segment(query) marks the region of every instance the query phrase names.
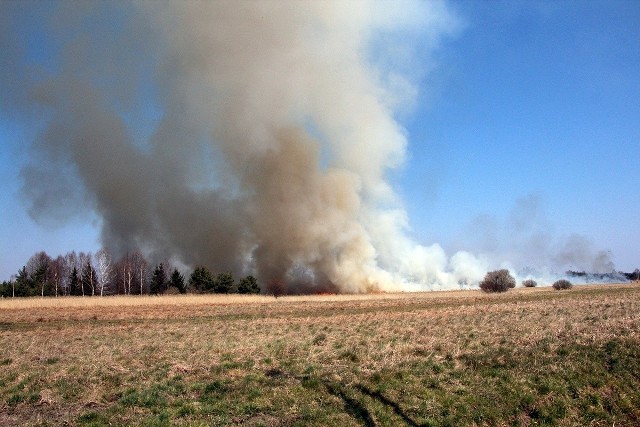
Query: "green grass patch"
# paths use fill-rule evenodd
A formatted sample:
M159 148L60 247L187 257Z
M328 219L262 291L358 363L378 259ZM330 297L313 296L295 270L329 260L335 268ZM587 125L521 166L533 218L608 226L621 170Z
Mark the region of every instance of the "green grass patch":
M635 288L591 290L578 288L566 293L539 291L492 296L430 299L418 296L407 299L288 304L280 299L267 305L187 307L168 318L168 307L140 309L140 319L118 320L122 312L99 311L96 323L49 320L29 323L33 327L0 335L0 345L7 349L0 360L0 406L4 405L18 425L39 425L44 416L50 424L89 426L124 425L162 426L175 425L327 426L390 425L426 426L495 425L637 425L640 421L640 341L639 292ZM60 336L50 333L50 324L61 326ZM41 315L48 320L58 311ZM192 309L204 314L191 315ZM47 353L60 356L43 358Z

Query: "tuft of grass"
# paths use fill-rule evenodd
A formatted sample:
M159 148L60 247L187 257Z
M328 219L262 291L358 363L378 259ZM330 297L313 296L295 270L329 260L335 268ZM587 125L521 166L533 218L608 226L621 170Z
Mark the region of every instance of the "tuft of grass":
M318 346L324 344L327 338L326 334L322 333L319 333L313 337L312 343Z
M96 411L91 410L83 413L77 419L79 425L84 426L90 427L109 426L109 420L106 415Z

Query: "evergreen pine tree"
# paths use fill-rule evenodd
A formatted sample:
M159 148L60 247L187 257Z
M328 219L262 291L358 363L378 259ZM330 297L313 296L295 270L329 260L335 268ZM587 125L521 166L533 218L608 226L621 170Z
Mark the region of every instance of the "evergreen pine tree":
M214 280L210 271L205 267L200 266L195 269L192 273L189 280L189 286L199 292L211 292L214 287Z
M163 263L160 263L155 269L153 273L152 279L150 285L150 294L161 294L165 292L167 287L167 279L166 274Z
M234 281L232 274L228 272L223 273L219 273L216 278L214 284L214 293L229 293L232 289Z
M27 271L26 266L19 270L19 271L16 277L15 284L15 297L21 297L32 296L36 295L35 285L34 282Z
M243 278L239 281L238 288L238 293L243 294L256 294L260 293L260 289L257 282L256 278L250 275Z
M82 295L81 281L78 274L77 268L74 266L70 274L69 279L69 295L73 296L77 296Z
M13 296L13 292L15 284L15 282L11 280L9 281L3 281L0 285L0 297L4 298L8 298Z
M170 286L176 287L179 291L182 294L186 293L186 288L185 279L183 275L176 269L174 269L170 279Z

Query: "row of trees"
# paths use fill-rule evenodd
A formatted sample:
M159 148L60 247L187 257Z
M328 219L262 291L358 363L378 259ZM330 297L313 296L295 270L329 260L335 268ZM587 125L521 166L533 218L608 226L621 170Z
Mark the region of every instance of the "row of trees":
M39 252L33 255L14 277L0 284L0 297L53 296L101 296L119 294L129 295L162 294L167 292L228 293L259 293L260 289L254 276L243 277L236 283L231 273L225 272L214 275L205 267L197 267L186 279L185 275L165 261L152 267L141 252L137 251L129 253L114 261L107 249L102 249L95 254L70 252L63 256L52 258L44 252Z

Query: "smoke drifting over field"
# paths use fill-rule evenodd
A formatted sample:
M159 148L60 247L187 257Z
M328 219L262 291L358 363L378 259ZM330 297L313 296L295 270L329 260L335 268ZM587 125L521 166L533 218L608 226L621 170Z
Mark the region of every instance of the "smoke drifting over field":
M486 215L475 218L461 234L453 248L463 247L475 254L481 254L484 259L501 262L501 267L508 268L522 278L535 278L544 283L550 283L562 276L567 270L606 274L612 273L615 269L610 252L599 249L585 236L577 234L564 234L556 230L552 222L547 216L542 198L534 193L517 200L510 212L502 219ZM594 276L591 281L597 281Z
M439 245L420 246L407 237L408 218L385 175L402 164L408 142L404 130L393 116L416 96L410 71L413 40L420 36L422 55L458 26L443 3L295 2L215 2L119 3L49 3L40 11L53 45L46 69L30 69L11 93L29 93L28 98L11 98L26 111L36 109L46 122L33 143L33 161L22 171L33 217L64 219L82 209L94 210L101 219L103 243L116 254L137 248L158 259L170 257L189 266L204 265L215 270L257 275L262 284L286 285L290 291L329 290L356 292L379 290L448 288L480 280L488 266L464 250L448 258ZM3 5L17 16L26 13L23 3Z

